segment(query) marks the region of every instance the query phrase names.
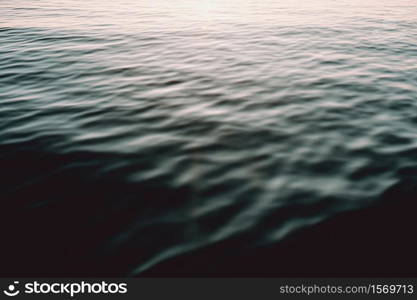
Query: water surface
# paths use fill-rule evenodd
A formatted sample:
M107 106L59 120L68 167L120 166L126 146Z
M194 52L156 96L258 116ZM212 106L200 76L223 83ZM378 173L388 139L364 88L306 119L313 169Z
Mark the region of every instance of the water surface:
M277 243L297 229L325 220L336 213L376 205L381 194L392 185L417 174L417 6L414 0L275 1L269 0L197 0L35 1L0 1L0 139L2 212L9 228L14 227L9 253L30 247L33 253L61 261L63 252L70 257L104 257L120 266L116 274L136 275L165 260L219 243L245 236L232 252L243 248Z

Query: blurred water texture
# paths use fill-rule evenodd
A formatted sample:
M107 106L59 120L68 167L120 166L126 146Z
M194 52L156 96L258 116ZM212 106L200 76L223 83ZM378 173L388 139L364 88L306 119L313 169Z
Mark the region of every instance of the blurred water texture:
M387 1L330 0L284 1L260 0L198 0L34 1L0 1L0 152L2 177L0 194L3 220L13 229L8 253L30 251L59 264L63 257L106 257L107 261L120 261L118 274L136 275L165 260L224 241L250 235L237 248L276 243L297 229L325 220L338 212L356 210L377 204L381 194L393 185L417 176L417 4L410 0Z

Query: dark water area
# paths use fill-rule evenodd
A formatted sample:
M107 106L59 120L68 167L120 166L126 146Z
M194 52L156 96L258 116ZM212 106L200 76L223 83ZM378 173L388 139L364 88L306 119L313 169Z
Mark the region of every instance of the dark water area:
M2 238L0 276L386 276L417 276L416 242L417 178L417 5L414 1L307 0L303 1L242 0L118 1L20 1L0 1L0 231Z

